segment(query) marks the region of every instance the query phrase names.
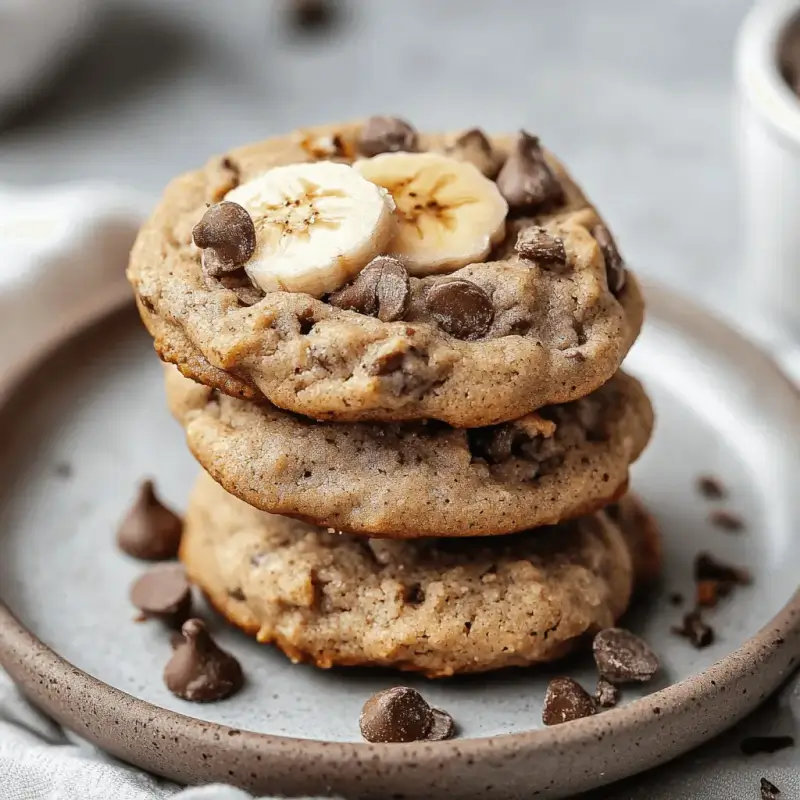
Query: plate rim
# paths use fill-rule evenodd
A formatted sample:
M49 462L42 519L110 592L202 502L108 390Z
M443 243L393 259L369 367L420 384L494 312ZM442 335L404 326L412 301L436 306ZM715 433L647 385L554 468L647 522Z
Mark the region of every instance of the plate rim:
M31 701L65 726L112 754L172 779L192 783L219 780L250 788L265 785L257 781L265 778L274 790L277 785L307 788L309 778L325 779L335 790L337 778L350 783L357 774L361 791L368 789L359 776L365 773L397 781L412 769L417 773L449 765L500 765L553 748L568 750L601 746L605 735L633 734L650 719L658 721L686 712L693 704L710 704L736 691L757 675L765 691L753 691L747 701L740 701L733 713L710 718L704 731L682 741L682 753L727 728L758 706L793 670L800 658L800 587L787 602L756 634L707 669L630 703L568 724L528 731L433 743L423 742L390 745L298 738L235 729L151 704L95 678L59 655L16 618L0 597L0 663ZM764 349L700 304L650 279L643 282L647 302L703 321L763 363L800 400L800 391ZM642 770L668 759L645 749ZM101 320L120 307L117 303L84 320L85 326ZM36 361L46 359L75 332L71 331ZM3 393L1 409L28 371ZM604 783L622 777L609 768ZM229 769L228 765L247 767L248 776ZM213 751L214 757L198 759L204 749ZM255 774L269 765L268 775Z

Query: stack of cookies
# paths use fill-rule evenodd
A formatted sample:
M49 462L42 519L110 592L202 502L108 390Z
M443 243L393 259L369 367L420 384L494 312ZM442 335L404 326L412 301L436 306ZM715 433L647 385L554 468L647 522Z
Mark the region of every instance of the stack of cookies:
M626 271L609 229L560 163L533 136L489 137L476 128L453 136L423 135L399 118L375 117L364 122L313 129L238 149L173 182L134 246L129 271L142 317L166 363L168 401L204 471L190 500L180 553L189 575L226 619L264 642L276 643L291 659L330 665L382 665L440 676L552 661L616 621L628 606L636 581L652 578L658 563L658 538L643 509L627 491L629 467L647 445L653 425L652 408L639 382L618 369L643 324L643 302L636 280Z

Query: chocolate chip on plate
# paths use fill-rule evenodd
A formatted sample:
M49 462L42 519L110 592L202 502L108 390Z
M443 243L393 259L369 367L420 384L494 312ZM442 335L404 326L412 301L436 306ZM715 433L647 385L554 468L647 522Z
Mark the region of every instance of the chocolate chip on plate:
M191 615L192 599L190 585L183 566L179 564L164 564L153 567L136 580L130 590L130 599L133 605L141 611L145 618L158 618L171 627L180 627Z
M379 692L366 701L361 712L359 723L362 736L368 741L374 743L397 743L419 741L437 741L452 737L454 730L454 724L450 715L443 711L429 706L420 693L413 689L400 686Z
M488 294L479 286L469 281L457 279L435 284L429 287L425 296L426 308L443 330L459 339L477 339L487 332L494 318L494 307Z
M602 677L598 679L595 695L595 699L598 705L605 707L613 707L618 703L619 691L617 687Z
M793 747L795 742L793 736L784 735L780 736L760 736L748 737L742 740L740 747L742 753L747 756L765 753L766 754L771 754L787 748Z
M760 780L760 792L761 800L776 800L781 793L780 789L772 783L767 778L763 777Z
M530 210L546 204L560 202L564 196L563 188L547 163L538 138L521 130L508 158L497 176L497 187L508 203L511 210Z
M499 159L489 139L480 128L472 128L461 134L447 150L447 154L456 159L470 163L487 177L492 178L496 175L499 168Z
M599 224L592 229L592 234L601 250L604 259L608 286L611 291L615 294L619 293L625 285L626 275L625 265L615 241L609 229L604 224Z
M203 258L203 266L208 274L215 277L236 270L251 258L256 249L256 235L254 223L248 211L239 204L229 201L223 201L208 208L200 222L195 225L192 234L195 245L204 251Z
M353 282L330 295L328 302L335 307L351 310L369 316L377 316L381 321L388 322L400 320L405 312L410 294L408 274L403 264L398 260L389 256L378 256L365 267Z
M716 509L709 514L709 521L713 525L729 532L736 532L740 531L745 527L742 519L738 516L730 512L723 509Z
M418 142L418 136L416 130L404 120L396 117L384 116L372 116L365 123L360 132L358 143L359 152L365 156L371 157L382 153L406 151L413 152L417 150Z
M657 656L645 641L628 630L620 628L608 628L599 632L595 637L593 643L593 651L596 664L601 676L613 684L649 681L659 669L659 661Z
M552 235L543 228L536 226L531 226L520 231L516 242L515 249L522 258L543 262L545 264L565 264L567 259L566 251L562 239Z
M701 611L696 609L684 615L680 626L673 626L671 629L674 634L687 638L692 645L698 649L702 649L712 644L714 640L714 633L713 628L703 621Z
M555 677L549 683L545 695L542 716L543 723L548 726L554 725L593 715L596 711L596 705L594 699L584 690L582 686L572 679L567 677Z
M727 495L727 491L721 481L713 476L705 475L697 478L697 487L699 492L706 498L712 500L719 500L724 499Z
M174 559L178 554L183 526L181 518L161 502L155 493L153 482L148 480L142 484L136 499L118 528L117 535L118 546L127 554L140 559L153 561Z
M186 621L182 626L183 642L176 645L164 671L164 680L167 687L173 694L183 699L194 702L211 702L223 699L238 691L242 686L244 681L241 666L233 656L220 648L211 637L201 620L194 618Z

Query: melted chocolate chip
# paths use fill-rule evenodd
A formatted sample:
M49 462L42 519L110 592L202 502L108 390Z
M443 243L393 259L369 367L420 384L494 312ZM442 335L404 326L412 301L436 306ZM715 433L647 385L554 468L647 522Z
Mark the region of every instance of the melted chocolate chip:
M203 267L208 274L214 277L236 270L251 258L256 249L256 235L254 223L249 213L239 204L227 200L209 207L200 222L195 225L192 235L195 245L204 251L203 258Z
M123 520L117 532L117 543L121 550L136 558L153 561L173 559L177 556L181 538L183 526L181 518L171 510L163 505L155 493L153 481L147 481L142 484L138 496Z
M795 742L792 736L784 735L782 736L760 736L748 737L742 740L740 747L742 753L747 756L759 754L772 754L781 750L793 747Z
M609 628L599 632L595 637L593 643L593 653L598 670L605 679L614 684L623 684L633 682L648 682L659 669L659 659L646 642L628 630L620 628Z
M612 293L616 294L620 292L625 285L626 275L624 262L618 249L615 241L610 231L605 225L599 224L593 228L592 233L600 248L604 259L608 286Z
M547 163L537 137L521 131L509 156L497 177L497 187L508 203L511 210L530 210L562 201L564 196L563 189Z
M515 247L516 252L523 258L540 262L544 265L566 264L567 258L563 240L550 234L543 228L536 226L531 226L520 231Z
M172 693L183 699L194 702L211 702L223 699L239 690L243 684L243 674L239 662L230 654L218 647L209 634L204 623L198 619L189 619L182 626L183 641L176 646L164 670L164 680L167 687Z
M723 509L718 509L711 512L709 519L713 525L729 532L736 532L741 531L744 527L744 522L740 517L730 512Z
M727 492L723 484L716 478L712 476L700 476L697 481L697 487L700 493L706 498L712 500L720 500L726 498Z
M494 309L491 299L483 289L470 281L462 280L451 280L430 286L425 296L426 308L443 330L457 338L466 340L479 338L487 332L494 318Z
M595 694L595 699L598 705L608 708L616 705L619 697L619 689L613 684L601 677L598 681Z
M545 696L542 717L543 723L548 726L559 724L592 715L596 713L596 707L594 699L573 679L566 677L556 677L549 682Z
M331 295L327 301L333 306L354 311L369 316L377 316L381 321L388 322L400 320L405 312L408 302L410 293L408 273L402 263L396 259L388 256L378 256L364 268L354 281Z
M373 116L367 120L361 130L358 142L359 152L365 156L371 157L382 153L406 151L413 152L417 150L418 142L418 136L416 130L407 122L397 117L379 116Z
M158 618L171 627L179 627L190 617L192 603L191 588L182 565L176 564L169 564L154 567L137 579L132 586L130 592L130 599L133 605L140 610L146 618Z
M673 626L671 629L674 634L687 638L694 647L698 649L702 649L711 645L714 640L714 632L712 628L703 621L700 610L696 609L684 615L681 626Z
M478 128L473 128L462 133L448 149L448 155L458 160L470 163L487 177L492 178L496 175L499 168L499 159L492 146L490 141L483 131Z
M362 735L369 742L390 742L395 743L446 739L453 735L454 725L451 717L441 710L431 708L418 691L407 687L395 687L376 694L365 703L361 713L359 722Z
M760 780L760 792L761 800L777 800L781 792L779 788L772 783L767 778L763 777Z

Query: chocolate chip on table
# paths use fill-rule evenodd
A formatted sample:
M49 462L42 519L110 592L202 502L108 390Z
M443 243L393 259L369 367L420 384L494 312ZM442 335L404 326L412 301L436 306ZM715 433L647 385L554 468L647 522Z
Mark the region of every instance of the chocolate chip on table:
M767 778L763 777L760 780L760 792L761 800L776 800L781 793L780 789L772 783Z
M680 626L673 626L671 630L675 634L687 638L692 645L698 649L702 649L712 644L714 640L714 633L713 628L703 621L700 609L695 609L683 616L682 623Z
M657 656L645 641L628 630L620 628L608 628L599 632L595 637L593 643L594 658L600 675L613 684L649 681L659 669L659 661Z
M248 211L239 204L228 201L223 201L208 208L200 222L194 226L192 234L195 245L203 251L203 267L208 274L215 277L238 269L252 257L256 247L256 235L254 223Z
M164 670L164 680L167 687L173 694L183 699L194 702L211 702L223 699L238 691L242 686L244 681L241 666L233 656L220 648L211 637L201 620L194 618L186 621L182 626L183 642L175 646L171 657Z
M416 130L404 120L396 117L384 116L372 116L365 122L360 132L358 143L358 150L363 155L369 157L388 152L397 152L404 151L413 152L417 150L418 144L418 136Z
M158 618L169 626L178 628L191 616L192 604L191 587L181 564L164 564L153 567L136 580L130 590L130 599L133 605L142 612L145 618Z
M522 258L538 261L544 264L566 264L567 257L565 247L562 239L552 235L543 228L536 226L531 226L520 231L515 246L516 251Z
M545 695L542 716L543 723L548 726L554 725L593 715L596 711L596 705L594 699L573 679L566 677L555 677L549 683Z
M625 265L615 241L609 229L604 224L598 224L592 229L592 234L601 250L604 260L608 286L612 293L616 294L620 292L625 285L626 275Z
M398 743L418 741L436 741L450 738L454 732L454 724L451 716L444 711L430 707L420 693L411 688L399 686L379 692L366 701L361 712L359 723L362 736L368 741L374 743Z
M378 256L365 267L353 282L330 295L328 302L335 307L351 310L369 316L377 316L381 321L388 322L400 320L405 312L410 294L408 273L401 262L389 256Z
M740 747L742 753L747 756L751 756L757 754L771 754L794 746L795 742L792 736L784 735L782 736L760 736L748 737L742 740Z
M183 523L180 517L164 505L156 495L153 482L148 480L143 483L136 499L119 526L117 533L117 543L120 549L129 555L143 560L156 561L173 559L177 556L183 528Z
M719 500L724 499L727 495L727 490L719 479L709 475L701 476L697 479L697 487L699 492L706 498L710 500Z
M745 527L742 519L738 516L730 512L723 509L716 509L709 514L709 521L713 525L729 532L736 532L740 531Z
M488 294L480 287L469 281L456 279L434 284L428 288L425 297L426 308L443 330L459 339L477 339L487 332L494 318L494 307Z
M499 168L499 159L489 139L480 128L472 128L461 134L447 150L447 154L456 159L470 163L474 166L488 178L494 178Z
M499 190L508 203L510 210L531 210L538 207L559 202L564 198L563 188L547 163L538 138L521 130L508 158L499 173L496 182Z
M595 695L595 699L598 705L608 708L616 705L619 697L619 691L617 687L602 677L598 679Z

